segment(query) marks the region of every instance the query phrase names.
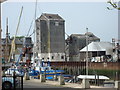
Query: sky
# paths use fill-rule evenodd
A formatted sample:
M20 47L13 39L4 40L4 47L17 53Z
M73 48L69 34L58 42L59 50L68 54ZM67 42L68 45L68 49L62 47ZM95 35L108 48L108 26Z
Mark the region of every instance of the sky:
M53 0L53 2L38 2L37 5L37 9L36 18L40 17L41 14L44 13L59 14L65 21L65 31L68 35L75 34L83 34L86 32L86 28L88 28L88 31L91 32L97 36L102 40L100 41L107 41L111 42L112 38L117 38L118 34L118 12L116 9L110 10L107 9L107 7L113 8L106 2L108 1L98 2L93 2L95 1L89 2L79 2L75 0L74 2L69 1L65 2L56 2ZM3 3L2 4L2 29L3 29L2 33L2 37L5 37L6 23L6 19L8 16L9 22L9 28L10 36L16 35L15 34L15 33L21 8L23 5L23 11L20 24L19 29L17 36L26 35L27 35L31 23L34 19L35 13L35 2L19 2L11 1L13 2L7 1ZM33 24L31 29L30 34L33 32L34 24Z

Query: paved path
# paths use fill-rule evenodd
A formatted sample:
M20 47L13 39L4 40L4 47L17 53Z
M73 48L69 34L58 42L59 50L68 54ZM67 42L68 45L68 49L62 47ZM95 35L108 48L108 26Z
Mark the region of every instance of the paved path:
M26 88L58 88L60 87L50 85L43 83L32 81L24 81L23 87Z
M24 82L24 86L23 84L24 88L45 88L43 89L48 88L49 89L50 88L54 89L58 88L64 90L72 90L70 89L75 90L84 90L86 89L82 89L81 85L80 84L70 83L65 83L65 85L59 85L59 82L57 81L48 81L47 79L47 81L43 83L39 82L41 81L37 79L34 79L30 80L25 80ZM113 88L111 88L102 87L98 86L100 87L96 86L91 86L91 88L86 90L117 90Z
M36 79L35 80L25 80L23 85L24 88L65 88L65 87L62 87L63 86L57 85L57 84L52 84L52 82L47 81L42 83L39 80L36 80ZM51 84L50 84L51 83ZM66 88L67 88L67 87Z

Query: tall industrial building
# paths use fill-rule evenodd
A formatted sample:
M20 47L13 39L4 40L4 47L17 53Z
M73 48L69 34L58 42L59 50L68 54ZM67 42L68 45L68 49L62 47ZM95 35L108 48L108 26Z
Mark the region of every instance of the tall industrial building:
M49 14L43 13L36 21L36 51L38 54L38 58L42 58L40 59L44 58L44 60L47 60L48 57L50 61L64 61L65 59L65 20L57 14Z
M79 52L80 54L80 50L86 46L86 36L88 36L88 44L92 42L99 42L100 40L100 38L99 38L92 33L90 32L88 32L84 34L73 34L69 36L66 40L66 60L69 61L80 61L81 60L79 54L80 56Z

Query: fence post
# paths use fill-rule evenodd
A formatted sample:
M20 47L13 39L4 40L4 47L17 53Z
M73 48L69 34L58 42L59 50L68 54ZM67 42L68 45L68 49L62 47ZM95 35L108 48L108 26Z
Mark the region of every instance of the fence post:
M97 84L99 87L99 75L97 75Z
M13 74L13 78L14 86L14 90L16 90L16 83L15 78L16 80L15 71Z
M21 90L23 90L23 76L21 76Z

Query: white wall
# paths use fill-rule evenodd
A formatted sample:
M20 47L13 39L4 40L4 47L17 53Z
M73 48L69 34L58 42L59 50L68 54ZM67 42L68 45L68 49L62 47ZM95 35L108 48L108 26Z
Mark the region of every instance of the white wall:
M42 53L40 54L39 52L38 57L42 59L43 57L46 62L48 57L49 57L49 60L52 61L65 61L65 53L49 53L51 54L47 53ZM61 56L64 56L64 59L61 59ZM54 58L55 59L52 59L52 55Z

